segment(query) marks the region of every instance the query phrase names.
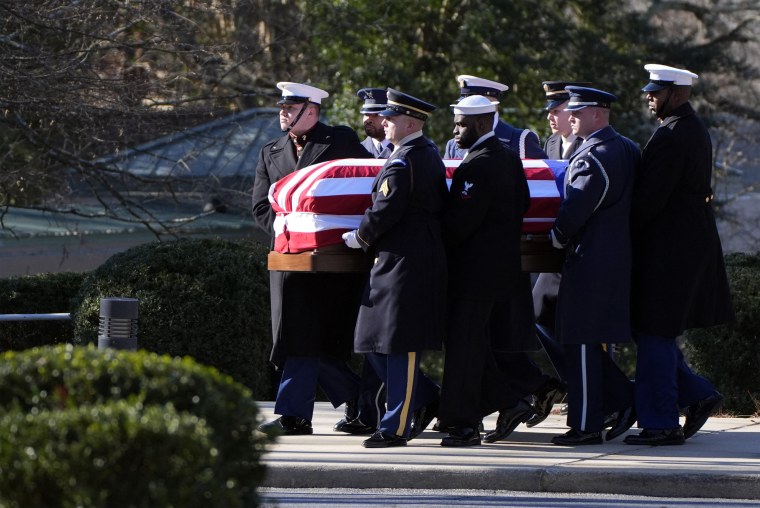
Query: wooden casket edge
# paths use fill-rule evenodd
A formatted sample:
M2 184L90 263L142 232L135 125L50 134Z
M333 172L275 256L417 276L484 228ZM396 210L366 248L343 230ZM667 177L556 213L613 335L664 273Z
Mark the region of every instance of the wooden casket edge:
M367 272L373 263L370 255L360 250L353 250L339 245L298 253L281 253L273 251L268 254L268 270L273 271L345 273ZM564 256L564 252L552 246L548 235L524 235L521 242L522 262L522 271L537 273L541 272L550 273L561 272Z

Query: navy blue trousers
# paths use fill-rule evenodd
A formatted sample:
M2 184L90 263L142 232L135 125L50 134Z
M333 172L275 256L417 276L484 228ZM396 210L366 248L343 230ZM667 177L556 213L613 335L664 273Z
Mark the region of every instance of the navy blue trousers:
M683 355L674 338L643 334L637 334L636 405L639 427L649 429L672 429L679 426L679 408L683 409L709 396L716 391L714 386L706 379L694 373L686 362Z
M367 425L379 428L380 422L386 411L386 395L385 384L379 377L366 357L363 362L360 383L358 406L358 417L361 422Z
M409 437L411 418L414 411L433 402L439 398L440 387L419 370L420 352L409 352L393 354L366 353L366 357L380 379L385 383L387 396L387 410L381 420L378 429L387 436Z
M285 361L275 403L274 414L300 417L310 421L312 420L317 387L321 387L327 398L335 408L346 402L358 398L360 382L359 376L350 369L346 363L329 356L315 357L289 356Z

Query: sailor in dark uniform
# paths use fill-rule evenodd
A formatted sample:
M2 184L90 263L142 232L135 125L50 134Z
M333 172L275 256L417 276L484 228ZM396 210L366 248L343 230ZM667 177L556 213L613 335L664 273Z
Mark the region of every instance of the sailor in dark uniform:
M565 195L551 232L553 245L566 251L556 310L556 333L565 350L568 390L568 433L551 439L554 444L567 446L601 444L605 413L611 409L619 412L619 423L606 433L606 440L614 439L635 424L634 386L602 348L602 344L631 341L630 312L631 257L630 222L630 209L634 175L640 160L640 152L635 143L617 133L609 124L610 106L617 98L609 93L591 88L569 86L570 98L566 108L571 111L573 133L585 140L571 157L565 177Z
M690 71L657 64L645 65L651 81L643 88L651 111L661 123L643 149L641 167L636 177L632 206L633 264L632 318L637 346L636 403L642 433L626 436L625 443L640 445L679 445L698 431L710 416L720 409L724 398L707 379L694 373L686 363L676 340L685 330L729 323L734 318L720 238L717 231L712 204L712 147L709 133L689 102L693 80L699 77ZM679 424L679 409L686 417L683 428Z
M481 444L479 425L484 416L513 404L521 395L511 396L507 374L496 364L494 350L531 348L535 346L535 335L522 333L525 328L532 332L531 303L528 284L519 282L528 275L522 272L520 246L523 217L530 205L529 189L521 161L518 156L497 140L492 129L497 107L486 96L466 97L453 106L455 138L459 147L467 149L469 153L454 173L444 220L444 227L449 263L449 307L445 354L445 365L439 414L441 428L450 432L441 442L441 446L473 446ZM503 312L505 307L495 302L510 302L503 329L506 333L492 334L492 312ZM527 335L527 344L521 342Z
M495 128L496 137L510 148L522 159L528 158L535 159L547 159L546 155L541 148L538 136L533 132L527 129L516 128L497 118ZM469 75L461 75L456 78L461 90L459 100L471 95L483 95L498 103L500 95L510 89L507 85L493 81ZM444 159L462 159L465 155L465 150L457 147L455 140L451 139L446 143Z
M439 387L419 371L420 356L424 350L440 350L444 333L447 272L440 220L447 194L445 167L435 146L423 136L422 129L434 106L404 93L389 88L387 92L387 109L382 112L386 136L396 148L376 177L372 189L372 206L366 211L358 229L344 234L347 246L372 252L375 258L358 316L354 343L355 351L365 354L380 378L387 384L387 410L376 433L363 442L363 446L375 448L406 445L408 439L414 436L411 426L412 412L423 407L428 408L426 421L421 422L419 429L424 429L434 417L439 397Z
M394 147L390 141L386 139L384 130L382 124L382 118L378 114L386 108L386 90L379 88L362 88L357 93L358 97L364 101L360 111L363 116L363 125L367 136L361 143L374 158L387 158L392 152Z
M320 386L335 408L346 402L347 418L353 419L359 390L359 377L347 366L346 361L350 356L354 325L364 282L363 274L304 273L270 271L270 288L273 340L271 362L283 371L273 412L282 416L259 427L264 431L271 430L288 435L313 434L311 422L317 386ZM329 93L309 85L282 81L276 85L282 90L280 122L284 135L266 144L260 151L253 190L253 214L257 227L274 241L274 213L268 199L269 188L275 182L296 170L315 163L350 157L365 158L370 157L353 130L344 126L332 127L319 122L321 100L327 97Z

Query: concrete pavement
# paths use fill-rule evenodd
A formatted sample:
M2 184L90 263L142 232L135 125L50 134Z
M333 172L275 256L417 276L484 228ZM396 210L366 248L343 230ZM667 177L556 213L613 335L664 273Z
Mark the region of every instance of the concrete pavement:
M760 418L711 418L699 433L680 446L654 447L625 445L622 436L605 444L579 447L560 447L550 443L551 436L566 432L565 417L553 414L541 424L530 429L521 424L506 441L469 448L443 448L439 444L443 434L427 430L405 447L376 450L362 448L361 443L367 436L355 436L334 432L331 427L343 416L343 408L333 409L329 403L317 403L313 420L314 434L309 436L281 436L264 456L268 471L265 487L292 488L364 488L505 490L533 492L602 493L684 498L699 497L760 500ZM260 402L265 421L274 418L273 402ZM495 426L495 415L484 421L486 430ZM634 427L629 433L639 432Z

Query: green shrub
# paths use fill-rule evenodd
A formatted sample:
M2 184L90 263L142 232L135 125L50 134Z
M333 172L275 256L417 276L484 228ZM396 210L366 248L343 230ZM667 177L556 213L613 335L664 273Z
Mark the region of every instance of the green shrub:
M192 415L177 413L172 406L150 406L142 410L122 402L27 414L12 412L0 420L0 498L10 506L22 508L34 506L87 507L150 507L154 506L179 507L219 505L235 506L239 487L228 488L214 476L213 466L216 459L214 449L208 438L209 431L204 421Z
M76 344L97 342L100 299L107 297L126 297L139 299L138 348L175 356L191 356L200 362L217 368L253 390L255 397L261 400L273 399L272 370L268 360L271 348L271 333L266 248L254 242L237 242L203 239L144 244L115 255L91 273L82 286L74 316Z
M0 313L9 314L68 313L73 311L72 299L79 291L86 274L82 273L58 273L0 279ZM47 321L0 322L0 352L11 350L20 350L37 346L71 342L73 337L73 323L68 320Z
M102 490L97 490L98 471L92 471L93 483L86 481L77 495L90 496L102 503L93 506L113 506L101 497L122 488L118 484L132 482L149 496L174 495L168 483L180 481L170 475L166 477L166 485L160 484L161 471L174 471L207 482L199 496L223 496L224 503L211 502L189 505L174 499L174 506L248 506L256 503L256 487L263 481L264 467L259 462L268 438L256 430L259 420L258 408L248 389L212 368L199 365L190 358L176 359L147 352L120 351L61 345L18 352L8 352L0 357L0 414L7 414L0 424L0 433L16 436L13 447L34 451L18 456L4 450L8 447L0 441L0 477L6 478L5 471L19 471L25 481L41 482L36 490L45 490L48 484L72 487L69 474L84 476L77 468L86 464L89 471L113 463L131 477L114 475ZM39 476L23 470L41 467L36 457L44 457L52 463L40 469ZM172 440L178 449L174 452L154 444L162 438L170 448ZM158 497L156 502L135 506L166 506ZM113 455L103 449L108 443L118 449ZM161 436L163 425L168 434L179 432L179 436ZM132 458L132 470L120 453ZM0 487L1 495L10 496L10 491ZM84 436L102 431L106 436ZM45 433L54 437L45 445ZM63 428L55 432L48 430L59 425ZM189 448L185 456L181 450L186 444ZM22 503L18 506L47 506ZM70 463L54 465L58 460ZM27 425L32 429L17 429Z
M726 255L726 264L736 318L736 322L731 326L719 326L708 329L691 330L687 334L687 353L689 359L697 371L711 380L726 398L725 409L729 412L745 415L757 414L760 410L760 378L757 374L757 367L760 363L760 252L753 255L739 253Z

